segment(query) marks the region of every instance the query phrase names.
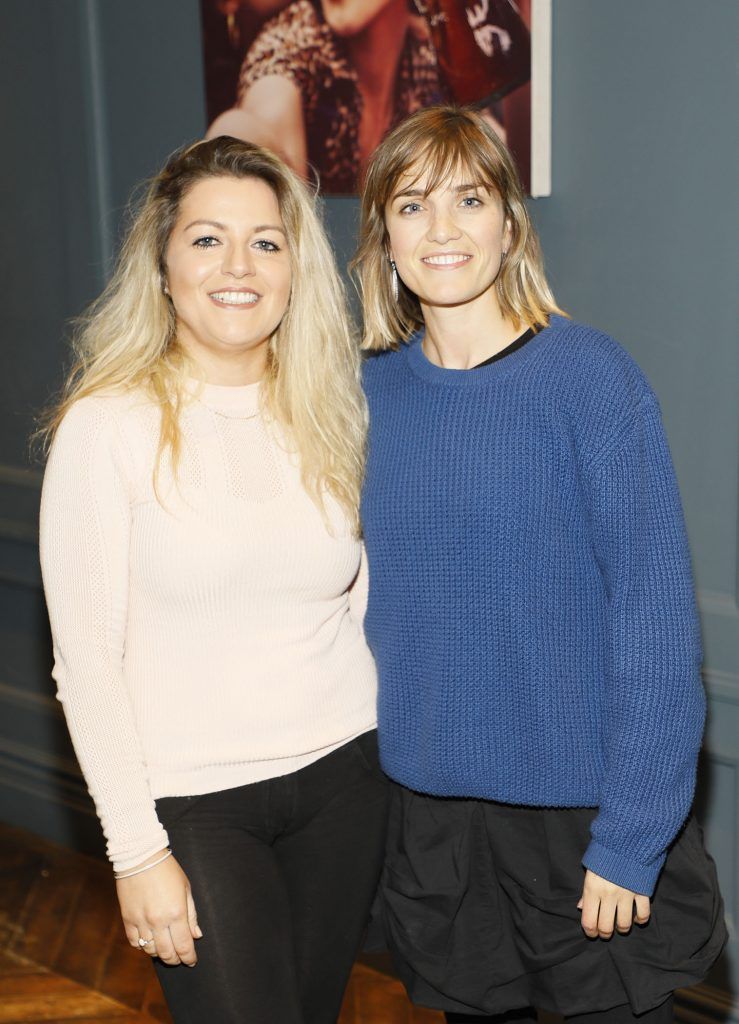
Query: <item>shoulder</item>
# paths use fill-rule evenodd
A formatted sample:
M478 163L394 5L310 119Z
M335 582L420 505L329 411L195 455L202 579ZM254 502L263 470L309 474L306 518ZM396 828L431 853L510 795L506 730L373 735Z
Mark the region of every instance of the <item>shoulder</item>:
M150 399L141 390L122 393L103 393L85 396L74 402L67 411L58 427L51 446L50 460L64 451L81 459L103 448L111 453L127 449L133 436L156 411Z
M296 0L264 25L244 57L238 91L242 93L257 79L271 74L292 76L298 78L326 52L331 42L329 28L319 19L315 6L308 0Z
M556 343L549 347L550 360L560 372L567 373L571 385L581 393L599 394L620 404L624 402L637 405L645 398L654 397L654 393L645 375L634 359L622 345L608 334L591 326L553 315L550 327L556 334Z
M541 364L541 373L550 374L553 388L566 404L572 403L576 410L614 422L631 418L646 400L656 402L656 396L646 376L625 347L608 334L588 325L553 315L550 325L553 335Z
M551 372L554 391L571 425L583 462L595 465L619 447L645 415L659 416L659 403L647 377L627 350L611 336L590 326L554 316L550 327L556 332L542 362L542 372Z
M405 365L405 345L401 343L398 349L370 352L365 355L362 368L362 382L364 390L368 397L380 394L397 382L402 369Z
M69 407L60 423L55 436L55 443L62 438L73 437L78 439L87 438L91 441L103 434L115 432L121 403L123 396L103 394L86 395L77 400Z

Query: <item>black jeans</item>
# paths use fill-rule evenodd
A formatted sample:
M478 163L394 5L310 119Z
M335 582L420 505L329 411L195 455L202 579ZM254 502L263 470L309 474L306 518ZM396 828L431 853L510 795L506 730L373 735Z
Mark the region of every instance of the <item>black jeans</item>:
M382 865L388 786L379 766L375 731L353 740L301 770L285 776L204 796L163 798L157 801L157 814L167 830L175 856L190 880L203 938L197 941L198 964L193 968L154 963L175 1024L335 1024L354 959L359 947Z
M576 1015L565 1018L571 1024L669 1024L673 1019L673 1006L674 1000L671 995L664 1003L654 1009L637 1016L632 1013L628 1004L615 1007L608 1010ZM536 1012L532 1007L494 1016L473 1016L462 1014L449 1013L445 1014L448 1024L536 1024L537 1020Z

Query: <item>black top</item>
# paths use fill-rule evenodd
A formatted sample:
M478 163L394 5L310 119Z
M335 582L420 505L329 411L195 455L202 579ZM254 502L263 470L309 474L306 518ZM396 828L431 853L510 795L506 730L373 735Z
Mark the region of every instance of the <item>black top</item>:
M501 359L519 349L535 336L534 328L530 328L504 348L489 358L471 368L474 369L488 365Z

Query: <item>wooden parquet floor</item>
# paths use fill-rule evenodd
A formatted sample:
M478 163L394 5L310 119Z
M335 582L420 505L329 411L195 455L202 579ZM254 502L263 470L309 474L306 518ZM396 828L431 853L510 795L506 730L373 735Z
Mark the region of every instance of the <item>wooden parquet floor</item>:
M0 957L0 1024L60 1024L68 1022L79 1024L114 1021L118 1024L153 1024L155 1018L134 1012L123 1004L12 954L2 953Z
M103 1024L109 1020L121 1024L172 1024L149 959L131 948L125 940L109 869L105 864L54 845L25 832L0 824L0 1024ZM397 979L362 962L355 966L338 1024L441 1024L442 1014L412 1007Z

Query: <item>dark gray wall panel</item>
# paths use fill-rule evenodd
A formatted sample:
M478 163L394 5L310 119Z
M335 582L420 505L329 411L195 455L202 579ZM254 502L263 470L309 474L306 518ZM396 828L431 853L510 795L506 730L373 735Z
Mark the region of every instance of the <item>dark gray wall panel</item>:
M0 816L91 852L102 851L99 827L78 769L50 677L51 655L36 547L40 470L28 464L27 441L35 416L59 384L67 350L67 324L103 286L133 185L154 172L172 149L203 134L204 116L198 0L129 0L124 4L87 0L5 0L0 6L0 94L3 98L4 155L1 187L5 242L0 255L0 277L5 314L0 332L2 371L0 378Z

